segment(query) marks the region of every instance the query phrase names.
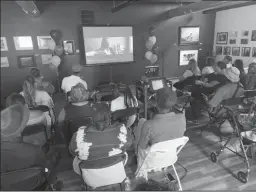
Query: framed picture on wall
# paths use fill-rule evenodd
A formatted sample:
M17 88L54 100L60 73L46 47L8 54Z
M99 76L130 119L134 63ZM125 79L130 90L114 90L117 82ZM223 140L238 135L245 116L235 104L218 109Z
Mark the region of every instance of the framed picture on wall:
M241 44L248 44L248 39L241 39Z
M216 40L216 44L227 44L228 40L228 32L218 32L217 35Z
M18 60L18 64L19 68L25 68L36 67L35 60L33 55L25 55L23 56L17 56Z
M229 39L229 44L236 44L236 39Z
M63 40L63 45L65 54L68 55L74 55L75 54L74 45L74 41L72 40L65 40L64 42Z
M222 55L222 46L216 46L216 55Z
M199 44L199 35L200 27L198 26L184 26L179 28L179 45L190 45Z
M253 47L252 50L252 57L256 57L256 47Z
M13 37L16 50L33 50L33 44L31 36L20 36L16 37Z
M1 51L8 51L8 49L7 42L5 37L1 37Z
M9 62L7 57L1 57L1 68L4 67L9 67Z
M251 39L251 41L256 41L256 30L252 30Z
M51 36L37 36L38 48L41 49L49 49L48 46L48 42L52 39Z
M248 30L244 30L243 32L242 30L242 37L248 37L249 35L249 31Z
M231 53L231 47L227 46L224 46L223 51L223 55L230 55Z
M240 56L240 47L232 47L232 56Z
M198 50L180 50L179 53L179 66L183 66L188 65L189 60L191 59L195 59L197 62L198 58Z
M236 38L238 36L238 32L236 31L231 31L230 33L229 31L229 35L228 33L229 38Z
M42 63L43 64L50 64L52 60L52 56L53 58L52 54L43 54L41 55Z
M249 47L242 47L242 51L241 56L246 57L250 57L251 48Z

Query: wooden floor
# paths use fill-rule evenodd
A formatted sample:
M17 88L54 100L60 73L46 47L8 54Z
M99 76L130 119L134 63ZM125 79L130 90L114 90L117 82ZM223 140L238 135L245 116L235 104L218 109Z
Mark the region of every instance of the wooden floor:
M251 160L251 171L248 183L244 184L237 180L236 176L239 171L246 171L246 165L243 159L228 150L226 150L220 155L217 163L213 163L208 157L211 152L220 149L222 143L218 142L219 138L212 134L204 131L203 136L196 136L194 130L190 137L190 141L188 143L179 154L179 163L186 167L188 171L187 176L182 181L183 190L256 190L256 161ZM71 159L68 165L69 169L58 174L58 178L64 182L63 191L79 190L84 190L81 186L82 182L79 176L74 173L70 164L72 161ZM136 168L135 162L125 169L129 178L134 177L133 173ZM239 147L238 140L234 139L231 143L231 148L235 150L239 151ZM154 179L162 181L167 179L161 173L154 173ZM104 188L100 188L99 190L120 190L119 186L109 186ZM184 173L184 169L177 165L176 164L177 171L181 177Z

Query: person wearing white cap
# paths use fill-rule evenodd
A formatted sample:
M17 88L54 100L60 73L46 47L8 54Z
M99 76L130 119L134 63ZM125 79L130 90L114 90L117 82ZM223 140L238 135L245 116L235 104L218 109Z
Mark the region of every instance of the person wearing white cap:
M226 55L223 60L222 62L223 62L227 65L227 69L228 68L232 67L232 57L227 55Z
M246 76L245 89L247 90L251 90L256 89L256 62L254 62L250 64L248 70L248 74Z
M87 90L87 84L85 80L83 80L80 76L80 71L82 70L82 66L78 64L74 64L72 67L73 74L71 76L65 77L62 81L61 89L66 93L70 92L72 87L79 83L82 83L85 87Z

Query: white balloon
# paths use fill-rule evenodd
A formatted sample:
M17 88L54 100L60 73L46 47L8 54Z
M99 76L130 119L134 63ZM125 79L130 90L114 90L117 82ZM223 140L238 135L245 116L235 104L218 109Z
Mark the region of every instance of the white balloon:
M151 36L150 38L149 36L149 41L151 41L153 45L156 43L156 37L155 36Z
M55 41L52 39L50 40L48 40L47 45L49 49L53 51L55 49L56 45Z
M152 56L152 52L151 51L147 51L145 54L145 58L149 60L150 60Z
M150 50L153 48L153 44L151 40L150 42L149 39L146 43L146 47L149 51Z
M156 54L152 54L152 55L150 59L150 63L152 64L156 63L156 62L158 58Z
M61 61L60 57L55 55L55 56L52 57L52 61L51 61L54 66L57 67L59 66Z

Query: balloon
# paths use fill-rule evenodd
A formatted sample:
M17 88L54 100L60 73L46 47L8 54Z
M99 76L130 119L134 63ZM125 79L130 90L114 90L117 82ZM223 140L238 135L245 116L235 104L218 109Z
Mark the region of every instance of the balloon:
M152 52L151 51L147 51L145 54L145 58L149 60L150 60L152 56Z
M153 45L156 43L156 37L155 36L151 36L150 38L149 36L149 41L151 41Z
M57 67L59 66L61 61L60 57L55 55L55 56L52 57L52 61L51 61L54 66Z
M153 64L157 61L158 58L156 54L152 54L151 58L150 59L150 63Z
M63 47L64 46L58 45L57 45L54 50L55 54L59 56L61 56L62 55L64 50Z
M61 31L59 30L52 30L50 31L50 35L54 40L55 41L59 41L61 38Z
M50 50L54 50L56 46L56 44L54 40L52 39L48 41L47 44L47 45Z
M145 45L148 50L151 50L153 46L153 45L152 41L150 41L148 40Z
M153 26L149 28L149 34L150 36L154 36L155 32L155 26L154 28Z

